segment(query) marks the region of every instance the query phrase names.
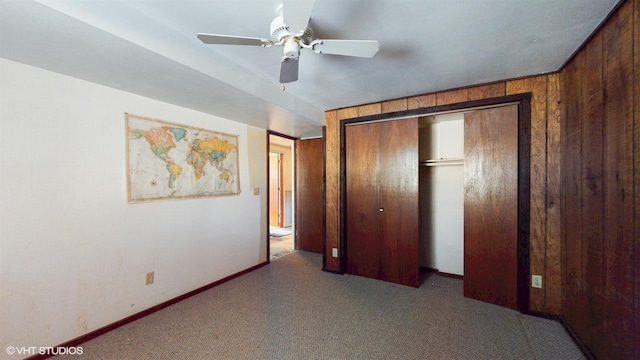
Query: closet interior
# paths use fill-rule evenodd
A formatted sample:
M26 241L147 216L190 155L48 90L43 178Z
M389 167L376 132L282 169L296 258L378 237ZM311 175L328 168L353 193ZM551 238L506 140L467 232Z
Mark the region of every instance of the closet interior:
M419 117L418 121L419 133L419 264L421 268L436 270L442 273L460 276L464 276L464 112Z

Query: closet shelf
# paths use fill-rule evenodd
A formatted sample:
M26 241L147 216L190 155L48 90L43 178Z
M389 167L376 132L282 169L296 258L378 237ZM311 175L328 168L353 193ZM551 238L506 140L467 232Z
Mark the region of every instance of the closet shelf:
M444 158L440 159L434 159L424 160L420 161L420 166L443 166L460 165L464 165L464 159L462 158Z

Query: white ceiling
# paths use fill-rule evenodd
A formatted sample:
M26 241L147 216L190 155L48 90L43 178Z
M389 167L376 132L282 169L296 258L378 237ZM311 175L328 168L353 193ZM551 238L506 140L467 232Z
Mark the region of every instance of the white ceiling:
M206 45L195 38L198 32L269 38L269 26L283 0L0 0L0 57L39 67L203 112L297 137L320 136L325 110L512 78L556 71L602 22L620 0L317 0L311 16L316 38L380 40L380 52L371 59L316 54L306 50L301 53L299 81L288 84L283 92L278 81L282 48Z

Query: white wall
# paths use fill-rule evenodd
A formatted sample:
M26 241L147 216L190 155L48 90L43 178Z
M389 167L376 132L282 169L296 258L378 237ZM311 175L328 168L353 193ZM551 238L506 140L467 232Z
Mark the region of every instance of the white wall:
M464 168L463 164L426 167L421 165L420 172L420 266L438 270L445 273L463 275L464 271L463 263L464 257ZM464 155L464 125L462 113L435 116L437 117L428 123L421 124L420 133L420 160L447 159L461 159Z
M266 131L246 125L6 60L0 59L0 347L0 358L6 355L4 349L8 346L53 346L87 333L197 288L266 261ZM241 195L234 196L128 204L126 200L124 112L239 135ZM155 271L155 284L144 286L145 272ZM260 196L252 196L251 187L261 187Z

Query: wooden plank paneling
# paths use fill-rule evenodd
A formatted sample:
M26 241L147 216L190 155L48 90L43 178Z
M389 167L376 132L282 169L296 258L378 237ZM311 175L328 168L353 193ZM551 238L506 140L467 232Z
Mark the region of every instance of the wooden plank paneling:
M436 105L438 106L451 104L464 102L469 100L469 88L463 88L465 89L451 90L452 91L438 92L436 95Z
M408 103L406 98L402 99L395 100L382 102L381 109L382 113L387 113L399 111L403 111L408 109Z
M567 109L572 99L567 98L567 87L571 78L568 69L571 61L559 72L560 80L559 84L560 92L560 165L561 170L560 175L560 211L561 215L560 222L560 247L561 283L560 290L561 294L560 303L561 314L569 323L568 309L566 308L567 300L567 248L566 240L568 236L569 229L566 220L566 210L569 205L567 203L568 183L567 179L571 176L566 168L568 155L568 119L567 121L568 113Z
M354 117L358 116L363 117L361 116L376 115L382 113L382 110L381 103L374 103L372 104L368 104L359 106L356 108L357 110L356 116L351 116Z
M582 273L583 293L584 301L578 302L582 305L579 310L582 315L581 327L584 340L590 343L594 353L601 353L603 344L602 308L603 302L602 296L603 240L603 118L603 103L604 99L602 73L603 68L602 47L602 34L597 34L586 46L583 51L582 64L582 84L580 98L583 128L582 137L582 171L582 205L583 233L582 246L583 254Z
M408 109L410 110L414 109L431 107L436 106L436 94L428 94L426 95L417 96L408 98Z
M469 88L468 100L477 100L491 98L496 97L505 96L506 92L506 86L505 82L500 82Z
M326 137L325 164L325 210L326 214L325 233L325 250L323 269L330 271L339 271L339 267L338 258L333 258L331 248L339 248L340 228L339 230L340 218L340 134L339 122L337 116L337 110L325 112Z
M545 310L546 265L546 183L547 103L547 75L530 78L520 79L507 82L506 88L507 94L532 93L531 111L530 196L530 274L543 276L543 289L530 287L530 308L536 310Z
M533 82L534 84L535 78L533 77L525 78L507 81L505 87L506 95L510 95L523 93L530 92L533 87L534 87Z
M546 311L545 296L547 283L546 264L546 178L547 122L547 92L548 86L546 75L533 78L531 109L531 137L530 170L530 273L543 275L543 289L530 288L530 308L538 310Z
M538 310L545 310L546 266L546 182L547 110L547 76L539 76L534 78L532 91L531 112L531 142L530 165L530 273L543 275L543 289L530 288L530 308Z
M335 241L335 248L339 249L337 258L333 258L335 262L335 271L340 272L344 271L343 265L344 263L343 259L341 238L342 232L341 214L342 198L341 200L342 183L343 179L341 178L340 169L341 163L342 147L340 135L340 124L342 120L347 119L354 118L359 116L360 107L355 106L353 107L338 109L336 117L337 123L336 128L338 143L338 155L337 164L338 174L337 178L338 198L338 203L336 208L338 221L338 232ZM331 256L332 249L327 247L326 256Z
M548 75L547 104L547 137L546 156L547 160L546 175L546 236L545 283L544 287L545 297L545 304L544 311L553 314L561 314L561 286L562 282L561 261L561 192L561 180L560 176L561 170L561 141L560 137L561 133L560 88L560 78L559 74Z
M605 172L604 210L606 215L604 223L604 268L605 272L604 285L605 308L604 313L605 332L608 338L604 354L611 358L630 359L633 355L633 288L633 260L632 256L633 240L633 85L629 79L633 79L633 2L627 1L609 21L603 29L604 85L606 100L604 106L605 128L604 150Z
M633 264L635 264L634 298L634 339L635 359L640 359L640 98L640 0L634 0L634 77L633 81L634 85L634 186L634 212L635 216L634 221L634 257Z
M568 323L597 358L628 359L638 358L638 310L637 301L638 273L637 186L637 108L638 81L637 77L638 49L638 0L625 2L599 32L595 34L562 71L565 77L562 85L565 105L563 169L565 173L565 236L566 244L563 259L566 263L566 289L562 312ZM576 67L580 67L580 73L576 76ZM578 152L578 133L581 139Z
M363 109L372 108L370 109L375 109L376 107L372 105L364 105L366 106L353 107L338 109L337 112L337 121L341 121L345 119L354 118L360 116L365 116L362 113ZM378 107L379 109L379 103L378 105L377 103ZM375 114L379 113L378 111L377 113L373 113Z
M582 168L581 163L582 133L581 107L579 101L581 94L581 52L565 67L565 92L564 96L566 100L565 111L565 154L563 166L565 174L564 178L565 198L564 218L565 228L564 248L565 252L565 295L563 305L563 313L572 324L577 332L581 326L575 326L581 321L580 312L576 310L577 306L576 301L581 291L582 279L582 217L581 207L582 195L581 180L582 176L581 172Z

